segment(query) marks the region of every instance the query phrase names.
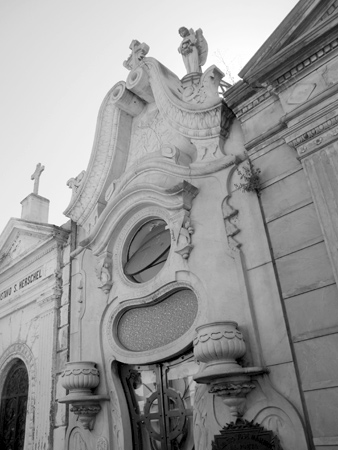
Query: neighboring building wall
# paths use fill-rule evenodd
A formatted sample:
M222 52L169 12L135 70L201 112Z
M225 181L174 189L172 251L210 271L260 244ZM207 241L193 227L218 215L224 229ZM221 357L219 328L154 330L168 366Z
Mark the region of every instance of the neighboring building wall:
M337 361L338 320L337 261L338 152L337 139L338 77L336 69L338 65L337 38L321 38L319 30L311 46L296 49L290 48L284 52L284 64L269 69L267 61L260 62L262 69L252 61L241 74L248 83L230 89L226 94L242 124L247 149L254 167L261 170L261 192L260 201L262 217L271 249L271 258L279 290L281 315L280 320L285 320L292 351L292 359L285 361L285 367L293 361L303 401L306 424L311 440L317 449L336 449L338 444L337 421L338 390ZM336 26L337 19L332 15L332 31ZM268 55L277 61L279 48L275 55ZM308 30L302 30L311 34L311 27L308 23ZM309 44L308 38L303 37L303 42ZM326 27L324 18L322 36ZM313 17L318 22L319 13ZM256 60L262 56L257 53ZM257 87L250 92L251 86Z
M1 252L3 256L0 268L0 292L11 292L0 301L0 328L1 332L0 349L0 400L7 373L17 359L23 360L28 372L29 384L25 440L25 449L44 449L60 448L58 440L53 448L53 433L54 423L58 424L58 420L55 416L55 374L60 363L57 353L58 324L60 313L60 299L62 291L62 263L64 256L63 245L67 242L68 234L66 230L50 225L32 223L27 221L11 219L1 238Z

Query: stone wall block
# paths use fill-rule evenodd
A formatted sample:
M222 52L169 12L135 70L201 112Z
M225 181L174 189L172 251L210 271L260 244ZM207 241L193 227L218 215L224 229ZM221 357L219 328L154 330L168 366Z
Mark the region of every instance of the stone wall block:
M65 365L68 360L68 352L67 350L63 350L63 351L57 353L57 362L56 371L57 373L61 373L64 369Z
M68 264L64 266L62 270L62 279L63 285L65 285L69 283L70 279L70 265Z
M58 350L65 350L68 346L68 342L69 326L67 325L58 330Z
M58 427L62 426L67 425L67 421L66 408L67 408L66 404L62 404L57 402L55 402L55 426Z
M69 264L70 258L70 245L66 245L64 248L62 255L62 264L65 266Z
M70 284L65 284L67 285L63 285L62 290L61 302L61 306L65 305L69 303L69 298Z
M53 444L53 448L56 449L64 449L65 447L65 440L66 430L66 426L61 426L59 427L54 429Z
M311 190L312 195L318 214L319 219L325 239L335 278L336 283L338 283L338 248L337 244L338 240L338 151L334 148L325 148L307 157L302 160Z
M68 321L69 305L67 304L63 306L62 305L59 311L60 316L59 322L59 326L60 328L68 324Z

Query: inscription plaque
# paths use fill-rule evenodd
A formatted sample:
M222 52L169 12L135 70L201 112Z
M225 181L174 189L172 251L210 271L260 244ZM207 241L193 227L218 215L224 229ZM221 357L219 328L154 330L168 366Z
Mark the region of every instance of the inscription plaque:
M236 423L230 423L220 431L221 435L215 435L212 444L212 450L282 450L278 437L270 430L266 430L261 425L239 419Z

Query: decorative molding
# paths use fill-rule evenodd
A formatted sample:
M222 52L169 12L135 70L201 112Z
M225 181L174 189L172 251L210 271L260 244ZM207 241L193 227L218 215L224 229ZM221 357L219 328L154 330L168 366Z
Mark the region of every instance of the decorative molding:
M11 269L13 267L14 270L9 274L6 276L2 276L4 274L1 274L1 284L2 283L11 278L25 269L29 267L35 262L42 258L44 256L56 249L58 249L59 245L58 243L54 243L53 245L42 252L38 252L40 253L34 257L30 258L26 261L26 263L21 265L18 261L15 266L16 267L11 266L11 267L6 268L6 271ZM37 250L32 251L35 253ZM46 244L46 242L43 243Z
M177 281L166 284L154 292L153 285L148 288L149 294L141 297L138 292L134 293L135 298L127 299L117 305L113 305L111 310L105 321L104 329L102 326L106 341L109 345L109 351L113 350L113 353L119 361L129 364L141 364L150 363L158 360L167 358L182 351L192 342L195 332L196 325L199 321L201 314L204 309L198 290L193 288L190 283L183 281ZM163 346L154 349L136 352L128 350L122 347L117 336L117 326L122 315L128 310L135 307L146 306L159 302L169 294L182 289L190 289L195 295L198 302L198 310L195 319L187 331L179 338Z
M331 128L337 124L338 124L338 114L330 119L315 127L302 134L302 135L289 142L289 145L291 145L296 148L297 147L305 143L309 140L315 137L319 134L320 134L326 130ZM334 134L338 134L338 132Z
M82 226L91 213L94 207L102 194L103 188L107 181L118 139L118 126L120 122L121 110L115 105L114 86L108 93L102 104L99 115L94 143L90 161L86 172L79 186L76 194L72 198L64 214Z
M68 444L66 448L69 450L88 450L88 448L86 442L87 439L83 436L79 428L77 427L76 426L75 431L73 429L69 436Z
M191 105L183 100L183 92L182 85L180 81L174 74L170 73L170 79L168 72L163 70L163 66L153 58L145 58L143 65L137 69L147 70L152 90L157 106L168 123L183 136L190 138L201 139L219 136L221 131L221 119L222 101L220 97L214 97L201 104ZM205 72L205 76L210 72L218 70L214 65ZM182 99L176 94L182 92Z
M107 439L103 437L99 437L96 444L96 450L108 450L108 443Z
M333 50L338 46L338 37L332 41L316 52L309 57L304 60L282 75L282 76L278 77L274 84L281 85L292 77L298 73L302 71L327 54Z
M26 427L25 432L25 447L28 450L33 450L34 440L35 410L35 387L37 374L36 363L34 356L30 348L24 343L15 343L5 350L5 351L0 358L0 392L2 392L6 378L15 360L20 359L24 362L27 368L29 380L29 389L27 405Z
M191 201L197 193L196 188L184 181L171 189L164 189L156 185L148 184L141 184L135 185L117 195L107 206L100 217L91 235L86 239L80 243L80 246L92 249L95 256L101 256L103 252L110 251L109 247L109 242L115 231L126 219L133 212L135 213L151 205L159 207L163 211L167 211L166 215L171 215L183 209L189 211L191 208Z
M287 143L297 150L300 160L320 150L324 147L338 139L338 115L337 115L329 119L304 133L300 136Z
M243 116L243 115L262 103L266 100L271 97L271 92L264 89L265 92L261 94L256 94L256 98L247 103L247 104L240 109L235 109L235 111L237 118L239 118Z
M319 20L318 22L323 21L326 19L337 9L338 5L338 0L336 0L328 9L322 16Z
M96 261L95 272L97 277L99 281L99 287L105 294L109 294L110 291L113 285L112 276L112 256L110 252L105 252L101 255L96 257Z
M292 403L274 389L270 382L269 377L266 375L258 378L255 382L258 386L247 396L247 408L243 417L245 419L260 424L276 433L280 440L283 450L292 450L296 449L303 450L308 450L307 440L303 423L299 413L292 404Z

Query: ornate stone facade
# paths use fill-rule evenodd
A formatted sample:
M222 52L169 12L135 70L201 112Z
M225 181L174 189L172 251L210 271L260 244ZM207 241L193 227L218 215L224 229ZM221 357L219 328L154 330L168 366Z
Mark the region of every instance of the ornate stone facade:
M7 340L0 361L0 389L14 357L24 360L31 380L28 412L26 440L29 449L43 442L43 433L54 437L54 448L72 450L176 448L210 450L232 436L261 436L276 448L285 450L332 449L338 446L336 427L338 389L337 366L338 318L337 189L338 48L337 43L338 18L337 1L302 0L240 73L242 80L219 94L222 72L214 66L201 70L207 52L201 30L181 28L181 50L188 73L182 80L151 56L151 47L134 39L130 46L131 53L124 64L130 71L126 81L120 81L108 92L100 110L94 147L87 170L68 181L73 193L66 214L73 222L72 247L64 247L66 237L59 228L46 240L50 227L40 227L32 238L23 224L12 222L2 239L0 320L8 315L21 324L13 338ZM59 400L50 429L42 419L42 413L54 398ZM19 319L22 307L30 311L28 326ZM46 373L50 368L55 371L55 394ZM59 332L59 341L47 340L50 329ZM54 394L37 403L46 390ZM45 381L39 387L33 380L39 377Z

